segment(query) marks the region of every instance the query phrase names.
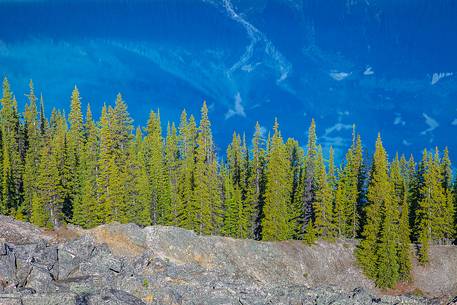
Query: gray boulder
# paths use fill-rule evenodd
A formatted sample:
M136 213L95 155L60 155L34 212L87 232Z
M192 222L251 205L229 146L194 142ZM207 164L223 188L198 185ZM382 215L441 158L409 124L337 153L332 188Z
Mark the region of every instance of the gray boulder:
M298 241L274 242L261 242L212 236L200 236L190 231L172 227L156 226L143 229L135 225L108 224L91 230L84 230L71 226L65 230L72 230L71 238L63 239L56 233L45 233L29 225L7 218L6 222L0 222L0 231L13 232L20 240L16 244L11 236L0 242L0 304L35 304L84 305L107 304L117 305L182 304L236 304L241 305L284 304L439 304L448 301L455 291L452 286L457 280L446 268L453 272L454 248L449 248L444 254L431 254L431 266L435 269L423 269L420 276L416 265L414 273L418 280L411 284L411 290L421 286L428 298L409 295L399 296L388 296L377 290L370 281L363 276L355 261L353 254L355 243L351 241L338 241L334 243L320 242L310 247ZM436 278L442 287L438 288L431 283ZM445 255L449 261L439 263L441 255ZM432 247L432 253L441 252ZM32 238L26 237L28 231Z

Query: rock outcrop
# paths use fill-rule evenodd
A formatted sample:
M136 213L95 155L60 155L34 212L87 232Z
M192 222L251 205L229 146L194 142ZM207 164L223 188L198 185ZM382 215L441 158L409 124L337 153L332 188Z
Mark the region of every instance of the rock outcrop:
M127 225L111 224L88 230L71 227L51 232L45 232L31 225L15 221L8 217L0 216L0 305L27 304L59 305L120 304L133 305L156 304L377 304L439 304L457 293L457 248L433 248L430 265L426 268L416 267L413 273L415 279L408 291L422 291L426 296L402 295L386 295L375 289L370 281L365 278L357 267L352 254L354 247L353 242L319 243L311 248L298 241L276 242L260 242L212 236L199 236L190 231L172 227L157 226L142 228L131 224Z

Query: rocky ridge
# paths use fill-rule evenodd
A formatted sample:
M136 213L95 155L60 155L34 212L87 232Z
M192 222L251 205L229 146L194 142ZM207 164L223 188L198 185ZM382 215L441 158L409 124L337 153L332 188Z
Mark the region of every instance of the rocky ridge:
M372 283L363 276L356 265L353 255L354 244L349 241L338 241L334 243L320 242L311 248L298 241L276 242L260 242L213 236L199 236L190 231L173 227L156 226L141 228L135 225L109 224L88 231L72 226L49 233L26 223L18 222L8 217L0 216L0 305L26 305L30 304L63 305L121 304L130 305L163 304L403 304L447 304L457 292L457 247L432 247L431 262L427 267L415 267L413 273L414 280L403 295L391 295L376 290ZM419 290L423 296L417 296Z

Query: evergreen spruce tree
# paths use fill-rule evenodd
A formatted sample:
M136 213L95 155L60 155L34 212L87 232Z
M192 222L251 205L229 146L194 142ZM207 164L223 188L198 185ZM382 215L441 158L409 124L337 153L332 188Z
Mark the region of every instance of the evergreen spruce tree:
M138 126L136 130L135 139L129 150L129 157L127 161L127 170L126 168L127 176L126 187L128 192L127 197L127 218L129 222L133 222L143 226L151 224L151 205L150 207L151 199L151 195L148 175L147 174L146 165L144 156L143 139L141 130Z
M220 189L218 183L217 167L215 158L214 147L207 107L204 101L201 111L201 118L197 138L197 143L195 163L194 182L195 184L193 196L193 202L196 212L196 225L193 229L200 234L211 234L216 232L220 227L222 218Z
M332 190L332 194L334 197L337 184L337 180L336 173L334 155L334 150L332 146L330 146L329 153L329 159L328 164L329 162L328 173L328 182Z
M61 223L63 218L62 210L63 206L63 196L64 192L60 180L58 168L58 160L54 150L56 146L48 142L41 148L40 162L36 186L37 190L33 195L31 217L31 222L39 226L50 228L58 227Z
M242 201L241 191L238 186L234 185L233 178L229 170L225 170L222 175L224 182L224 198L225 214L223 227L221 232L225 235L238 238L246 238L248 233L248 228L249 220L245 212L245 208Z
M63 201L62 206L62 215L65 221L69 221L72 211L72 203L70 195L72 193L74 174L71 166L72 162L71 153L69 145L69 139L67 121L65 113L54 109L53 112L53 116L51 119L51 144L53 147L53 153L57 160L57 164L59 176L59 180L62 192L61 197Z
M391 288L399 281L399 265L397 253L399 244L399 235L398 231L399 217L399 203L402 197L404 182L401 176L398 155L397 155L391 167L390 176L390 184L384 180L384 167L382 173L378 171L379 176L376 176L380 179L376 181L379 185L377 192L385 191L381 204L381 211L382 223L380 229L378 246L377 251L378 259L376 284L380 287L386 287ZM376 170L382 169L375 165Z
M399 267L397 254L398 226L398 208L396 202L386 196L383 208L383 219L380 232L380 236L377 251L378 258L377 267L377 276L376 281L377 286L392 288L399 281Z
M98 140L99 136L99 131L93 119L90 105L87 105L86 120L84 127L84 136L85 140L80 153L78 169L80 182L81 186L80 199L75 202L73 208L73 222L84 227L92 227L100 223L95 212L97 209L97 183L99 144Z
M251 173L251 169L250 154L247 145L246 135L243 134L241 145L241 165L240 182L240 186L242 193L242 198L245 209L247 213L252 214L251 205L248 205L246 201L249 184L249 180Z
M179 211L181 204L181 198L179 194L180 163L180 157L179 152L177 131L174 123L172 123L170 128L170 124L168 124L166 141L165 154L165 161L168 180L170 196L170 209L166 223L172 225L178 225L178 221Z
M422 177L422 182L420 185L418 207L416 213L416 232L418 240L421 245L419 252L419 259L422 264L428 262L428 248L430 243L435 242L444 243L448 234L452 235L453 231L452 216L447 215L451 212L448 204L451 200L446 194L442 168L440 161L438 150L436 149L435 155L427 154L425 150L421 167Z
M301 219L299 221L301 224L301 233L303 234L305 231L309 221L314 218L313 208L312 207L314 199L315 193L315 167L317 155L317 147L316 143L317 139L316 132L316 128L314 119L312 119L310 126L308 130L308 137L307 150L305 162L304 175L304 180L303 178L304 185L302 191L303 202Z
M81 206L82 195L81 191L82 175L82 168L80 162L83 146L84 148L84 131L82 111L79 92L76 85L71 95L70 111L68 119L70 124L67 137L67 153L66 151L67 158L65 161L68 165L68 171L65 186L65 210L67 218L72 218L74 205Z
M178 210L178 225L187 229L195 229L197 225L197 211L193 199L193 193L195 185L194 173L195 171L195 164L197 128L194 117L191 115L188 121L186 111L183 111L179 127L179 150L182 164L180 167L179 190L180 206Z
M431 195L430 188L426 184L430 184L430 171L428 170L429 162L428 150L424 149L421 160L419 164L415 183L414 206L415 215L414 220L414 231L415 238L419 244L419 249L418 253L420 262L424 264L428 262L428 252L431 235Z
M335 235L334 229L333 208L333 195L331 186L329 183L327 175L321 145L318 148L315 176L316 186L315 197L313 203L313 207L315 215L315 220L314 225L316 230L316 234L326 239L332 239Z
M312 221L313 220L310 220L307 225L305 231L304 238L303 236L303 241L308 245L312 245L316 243L317 239L317 235L316 230Z
M399 205L397 206L401 206L403 200L406 183L404 177L401 172L401 167L400 160L398 156L398 154L396 154L396 155L390 166L390 179L393 184L393 189L394 191L393 196L393 200Z
M408 193L405 185L403 197L400 209L400 216L398 230L399 234L398 253L398 261L399 269L398 271L400 280L407 281L411 279L410 273L412 269L411 254L411 247L409 219L409 214Z
M354 127L352 145L346 155L346 161L344 167L340 172L339 179L337 183L335 194L335 220L338 237L355 238L359 230L360 225L358 209L359 209L358 204L360 202L361 186L361 173L363 160L362 157L362 146L360 137L355 135L355 129Z
M225 194L225 216L223 230L225 234L233 237L244 238L248 237L249 223L252 213L250 209L251 205L245 202L246 179L248 169L246 163L247 162L246 157L245 144L242 144L240 136L233 133L232 142L227 149L228 167L227 174L223 175ZM227 179L231 179L233 181L227 181Z
M232 138L232 142L228 145L226 153L227 157L227 161L229 169L233 178L233 183L240 187L242 179L243 162L244 162L241 149L241 137L234 132Z
M403 155L401 159L399 159L397 154L390 167L390 179L393 185L393 200L399 212L398 229L398 243L397 247L398 265L398 275L400 280L406 281L410 279L411 263L411 247L408 206L408 185L407 181L408 177L408 165Z
M106 105L104 105L102 109L99 125L100 125L100 137L98 165L98 174L96 179L97 191L97 205L94 214L94 225L110 222L111 218L111 209L109 200L110 196L110 189L109 184L111 175L113 170L110 166L112 162L112 156L113 142L110 130L110 120Z
M39 161L41 146L42 136L40 132L40 128L38 119L37 102L36 104L37 99L34 90L33 82L31 80L29 84L30 91L28 95L28 102L25 107L25 112L24 116L27 134L27 149L25 159L23 182L24 188L24 201L19 212L23 219L29 219L30 217L33 197L36 192Z
M449 152L447 147L445 147L442 160L441 161L441 168L443 179L443 186L445 190L446 191L452 188L452 171L451 162L449 156Z
M127 223L129 219L128 218L128 211L127 200L128 196L126 187L127 185L127 173L123 169L123 167L118 166L116 163L116 158L113 156L110 157L108 165L111 170L110 173L108 188L108 192L109 196L108 199L110 211L111 221L116 221L122 223ZM122 164L125 166L127 163Z
M303 180L305 157L304 151L296 140L289 138L286 142L286 146L288 153L288 157L290 164L291 182L292 186L291 195L291 211L289 223L293 228L293 236L299 238L302 236L301 232L302 232L301 228L300 219L303 209L302 205L303 193Z
M20 154L18 139L19 139L19 116L17 112L17 104L10 89L8 80L5 78L3 82L3 96L0 102L2 108L0 112L0 116L2 140L3 147L2 152L2 202L0 206L0 213L4 214L15 215L22 201L22 187L23 161Z
M389 218L383 224L383 213L387 212L392 213L390 206L392 201L392 187L388 175L388 167L387 156L379 134L376 143L372 169L368 189L367 198L368 202L365 208L366 222L363 228L362 235L362 239L356 252L357 258L366 275L370 278L376 280L378 275L378 265L380 262L378 254L378 249L381 245L378 245L379 239L382 235L382 263L389 263L391 246L386 239L390 236L392 230ZM383 285L386 284L382 281L377 283ZM381 235L381 228L383 228L383 232Z
M293 234L293 227L289 224L290 216L290 195L292 188L291 181L290 164L288 158L288 154L279 129L279 125L276 119L274 126L274 134L271 140L271 145L268 157L268 162L266 172L266 179L265 204L263 209L264 217L262 220L262 240L285 240L291 238Z
M246 198L246 204L250 206L251 216L250 214L249 235L250 237L256 239L260 239L262 210L263 206L264 183L265 179L264 176L265 172L264 168L265 158L265 152L262 148L261 128L259 123L256 122L255 130L252 141L252 148L251 153L252 157L248 182Z
M456 229L455 216L455 204L454 206L455 198L455 194L452 188L452 172L451 161L450 161L448 148L446 147L444 151L442 160L441 161L441 168L442 182L446 199L446 203L445 210L443 214L443 220L444 224L443 229L443 237L445 243L449 243L453 241L455 235Z
M40 95L40 108L39 117L40 131L42 136L44 136L47 130L49 124L46 118L44 104L44 100L42 95Z
M127 110L127 106L123 100L121 94L118 94L116 100L114 108L108 106L108 117L109 123L107 132L108 136L107 142L108 146L108 160L107 164L108 172L107 191L108 197L106 201L109 208L110 221L117 221L124 223L128 221L127 208L128 210L127 202L128 196L126 188L127 176L126 168L129 148L132 143L132 120Z
M169 182L168 181L166 176L164 154L164 144L162 134L160 116L159 114L152 111L149 118L147 131L149 131L145 139L146 160L148 171L148 175L150 179L149 183L151 188L151 220L153 224L166 224L171 212L169 198L165 184Z

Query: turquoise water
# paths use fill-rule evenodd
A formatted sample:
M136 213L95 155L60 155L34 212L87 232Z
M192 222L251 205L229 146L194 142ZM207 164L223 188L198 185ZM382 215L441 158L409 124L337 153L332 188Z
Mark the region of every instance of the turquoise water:
M268 131L277 115L284 135L295 137L304 143L306 130L312 117L317 121L319 139L326 149L333 144L341 157L349 143L352 124L356 124L370 149L379 130L389 150L418 154L422 148L448 145L452 151L457 151L457 144L454 135L457 130L457 1L293 1L196 1L37 1L0 1L0 74L8 76L20 105L24 104L28 81L32 77L38 91L42 91L49 112L52 107L67 108L72 88L76 84L80 89L84 103L90 102L93 109L99 109L104 102L112 103L117 92L122 92L136 124L145 124L150 109L160 108L163 121L177 120L183 107L196 114L203 100L208 102L216 140L222 153L234 129L251 136L256 119Z

